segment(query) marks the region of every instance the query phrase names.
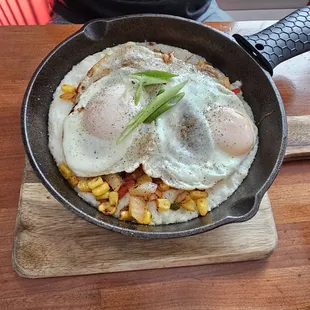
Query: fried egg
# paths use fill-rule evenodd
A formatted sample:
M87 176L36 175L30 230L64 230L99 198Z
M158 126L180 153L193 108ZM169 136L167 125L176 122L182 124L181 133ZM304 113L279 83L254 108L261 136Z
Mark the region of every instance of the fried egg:
M247 174L256 153L258 142L257 128L254 123L251 109L241 96L237 96L212 77L199 71L192 63L183 61L188 57L189 52L172 47L166 46L167 51L175 49L177 56L184 59L173 58L171 63L162 62L161 54L154 52L140 44L129 43L120 45L88 57L72 69L60 84L67 83L77 86L82 79L78 103L70 114L72 104L59 100L60 86L56 90L49 114L49 147L57 163L66 162L75 174L82 177L89 177L125 171L132 172L142 164L145 173L152 177L160 178L173 188L189 190L197 188L206 190L209 194L209 209L213 208L229 197L241 183ZM169 88L184 81L188 82L182 90L185 94L181 101L150 124L142 124L121 142L117 143L118 138L128 122L156 96L159 90ZM177 75L164 85L146 87L138 105L134 104L135 85L130 77L132 73L147 70L164 70ZM153 211L154 224L164 224L185 221L198 215L191 213L170 211L162 216ZM86 74L89 69L99 61L100 69L93 75ZM111 68L111 72L102 76L105 68Z
M141 139L141 134L137 131L128 136L123 142L117 145L116 141L128 121L138 112L140 108L134 104L134 90L133 85L128 78L129 70L120 70L111 73L108 78L99 80L91 85L81 96L78 104L73 112L66 118L64 123L63 148L66 161L71 169L78 175L83 177L96 176L100 174L107 174L113 172L113 166L122 160L127 152L131 155L133 141ZM135 170L139 165L139 159L134 156L127 156L126 166L127 170ZM120 166L119 169L126 169Z

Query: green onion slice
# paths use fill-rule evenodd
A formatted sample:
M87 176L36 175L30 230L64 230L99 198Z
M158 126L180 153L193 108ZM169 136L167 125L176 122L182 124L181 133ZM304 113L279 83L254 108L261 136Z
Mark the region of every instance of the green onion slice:
M124 138L125 138L141 124L152 114L163 105L167 102L169 101L176 96L181 89L186 85L187 81L185 81L177 85L167 89L162 93L155 97L155 99L153 100L146 106L131 120L130 120L117 140L117 143L121 142Z
M168 72L157 70L151 70L149 71L139 72L132 74L132 78L136 80L138 80L138 85L135 92L134 101L136 105L138 104L141 98L143 87L144 86L160 84L165 84L173 77L174 77L178 76Z
M145 123L150 123L160 116L162 114L171 108L176 104L184 97L185 93L183 92L181 92L176 95L167 102L160 107L147 118L144 122Z
M134 99L135 104L136 106L139 102L141 98L143 86L143 81L144 83L143 77L139 82L139 83L136 89Z
M160 89L158 92L157 96L161 94L166 90L164 89Z
M135 76L141 76L146 77L157 78L162 80L166 80L167 81L173 77L174 77L178 76L169 72L157 70L151 70L149 71L139 72L132 74Z

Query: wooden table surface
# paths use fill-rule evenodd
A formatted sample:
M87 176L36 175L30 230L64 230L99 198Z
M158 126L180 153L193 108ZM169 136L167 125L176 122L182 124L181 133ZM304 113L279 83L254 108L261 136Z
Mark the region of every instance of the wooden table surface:
M24 154L20 134L20 110L23 94L30 77L42 58L60 41L80 27L76 25L51 25L27 27L0 27L1 46L0 51L0 139L1 143L0 162L0 288L0 309L127 309L218 309L222 310L231 309L287 309L310 309L310 161L290 162L283 165L280 173L269 192L280 241L276 250L269 258L262 261L146 271L34 280L24 279L16 275L11 265L11 251L20 185L24 161ZM310 115L310 52L282 64L275 70L274 79L281 93L288 115ZM216 23L210 24L221 30L229 32L252 33L271 23L269 22L242 22L238 23Z

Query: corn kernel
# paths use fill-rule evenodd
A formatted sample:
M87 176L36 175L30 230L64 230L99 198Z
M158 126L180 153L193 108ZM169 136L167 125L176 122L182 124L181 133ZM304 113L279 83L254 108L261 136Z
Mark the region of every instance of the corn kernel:
M207 192L203 191L195 190L193 191L191 191L190 194L191 198L195 200L200 198L204 198L208 197L208 196Z
M111 192L110 192L109 196L109 200L110 204L116 206L118 204L119 196L117 192L113 191Z
M65 179L69 179L72 175L73 173L71 169L64 163L60 165L59 168L59 169L61 173Z
M70 183L72 187L76 187L78 185L79 181L77 176L76 175L72 175L69 179L69 183Z
M190 198L186 198L182 203L181 206L188 211L192 212L196 210L196 204L194 200L189 197Z
M101 196L108 192L110 188L107 182L103 182L103 183L96 187L92 189L92 193L97 197L97 196ZM88 184L89 186L89 183Z
M109 191L104 194L100 196L96 196L96 200L104 200L109 199L109 196L110 192Z
M84 180L80 180L78 183L78 189L82 192L90 192L91 190L88 185L88 180L86 179L82 179Z
M149 210L145 210L144 213L143 222L141 223L146 225L150 224L152 218L152 214L151 213Z
M208 210L208 206L207 199L205 198L200 198L196 200L196 203L198 211L201 216L205 216L207 214Z
M119 215L119 220L125 221L129 221L133 219L132 218L130 215L129 211L121 211Z
M89 180L88 185L90 189L93 189L100 185L104 183L102 178L100 177L94 177L96 178L91 178L93 179Z
M170 202L168 199L157 199L157 206L159 210L164 211L168 211L170 208L171 203Z
M70 101L75 97L75 93L64 93L60 95L59 98L63 100Z
M152 182L152 178L149 176L145 174L143 175L139 178L137 179L137 183L138 185L148 182Z
M170 187L170 186L162 182L162 183L159 184L159 189L162 191L167 191Z
M66 93L71 93L75 92L76 88L72 85L68 84L64 84L61 86L61 90Z
M99 211L107 215L113 215L116 211L116 206L110 206L112 205L108 202L104 202L100 204L98 208Z

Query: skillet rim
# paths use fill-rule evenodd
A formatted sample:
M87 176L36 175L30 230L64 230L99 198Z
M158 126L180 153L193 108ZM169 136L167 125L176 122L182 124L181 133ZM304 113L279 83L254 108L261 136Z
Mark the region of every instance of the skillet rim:
M106 19L102 18L94 19L85 24L77 31L55 46L38 65L31 78L26 89L22 104L21 113L21 129L22 139L27 156L31 166L42 183L58 202L77 215L91 223L104 228L108 230L120 233L124 235L147 239L172 238L185 237L195 235L212 230L218 227L233 223L243 222L251 219L257 213L262 199L265 194L274 181L278 174L284 158L287 142L287 138L288 132L286 115L282 99L278 90L269 73L260 66L236 41L233 37L229 35L202 23L181 17L159 14L138 14ZM62 196L53 186L45 176L40 168L40 164L37 161L30 146L29 137L27 129L27 112L30 94L37 77L50 58L53 57L54 53L65 46L67 42L82 34L86 35L87 27L97 22L102 22L107 24L126 19L134 19L137 18L160 18L180 20L190 23L194 23L202 27L206 27L210 30L227 39L244 53L244 57L248 57L248 61L252 61L261 69L271 85L278 101L279 109L281 114L282 130L282 135L280 150L275 164L264 185L258 190L253 198L255 198L253 205L249 212L240 216L227 216L222 219L215 222L197 227L179 231L169 232L153 232L130 229L113 225L98 219L84 212Z

